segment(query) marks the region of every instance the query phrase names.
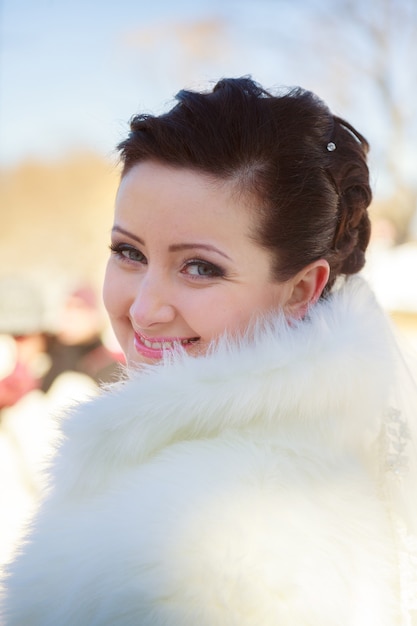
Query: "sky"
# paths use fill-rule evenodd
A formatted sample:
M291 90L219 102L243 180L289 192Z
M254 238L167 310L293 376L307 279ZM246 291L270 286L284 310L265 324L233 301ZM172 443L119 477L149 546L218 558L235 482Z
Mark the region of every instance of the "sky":
M143 108L154 110L165 106L186 81L192 84L216 79L219 75L249 73L249 63L233 54L231 40L244 22L245 9L236 11L238 3L188 0L145 2L138 0L35 0L0 0L0 164L10 164L31 156L51 158L66 150L85 146L107 153L124 134L129 116ZM198 32L193 36L192 29L205 22L207 26L201 32L202 44L198 44Z
M136 111L158 113L170 106L176 92L185 87L203 87L223 76L251 75L269 89L279 85L301 85L318 93L336 114L345 117L370 139L378 177L378 158L389 147L389 123L372 90L374 86L363 70L372 55L358 23L350 23L340 12L341 0L164 0L0 0L0 166L13 166L27 159L56 159L71 151L92 150L112 157L115 145L126 136L129 119ZM401 70L391 72L396 84L389 87L403 93L402 102L415 101L415 97L406 90L416 82L410 80L398 55L410 58L396 40L391 59ZM415 140L402 147L397 156L415 177ZM372 8L376 20L382 15L381 7L393 0L372 0L357 4L365 19ZM322 32L323 21L333 17L330 29ZM349 68L342 63L344 54L353 60ZM406 34L402 26L399 35L406 42ZM323 14L316 14L320 5L326 6ZM414 0L398 0L398 7Z
M13 162L31 155L51 157L66 149L84 145L106 151L116 126L126 118L140 102L141 81L130 76L132 56L127 36L131 30L157 18L150 3L127 1L119 3L109 1L81 0L2 0L1 12L0 85L1 90L0 119L1 159L3 163ZM152 92L142 96L152 101Z

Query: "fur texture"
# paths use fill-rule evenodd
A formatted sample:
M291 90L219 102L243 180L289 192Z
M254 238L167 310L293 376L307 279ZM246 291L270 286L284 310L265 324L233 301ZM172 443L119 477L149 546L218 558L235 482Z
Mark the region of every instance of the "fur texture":
M387 407L392 360L389 325L362 279L351 279L329 298L315 306L307 320L290 326L281 318L260 323L254 333L237 344L222 338L210 354L194 359L180 354L161 365L151 366L84 405L62 420L63 442L51 469L51 488L5 581L4 622L7 626L389 626L399 623L397 559L389 512L380 491L377 443L382 414Z

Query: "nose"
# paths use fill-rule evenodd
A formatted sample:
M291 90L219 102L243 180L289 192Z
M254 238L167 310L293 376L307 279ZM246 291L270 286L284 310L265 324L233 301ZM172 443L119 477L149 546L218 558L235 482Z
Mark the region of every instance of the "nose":
M171 290L164 280L150 271L146 275L141 277L139 286L136 288L134 298L129 310L130 318L136 327L143 330L158 324L165 324L171 322L175 317L175 308L170 297Z

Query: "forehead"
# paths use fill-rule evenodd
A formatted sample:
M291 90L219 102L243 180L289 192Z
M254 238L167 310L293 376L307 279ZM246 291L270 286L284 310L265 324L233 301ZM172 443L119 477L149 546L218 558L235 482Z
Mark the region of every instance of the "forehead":
M232 228L237 231L246 232L250 230L252 213L248 208L248 204L237 189L236 183L190 169L172 167L155 162L146 161L132 167L121 180L116 200L116 217L149 223L158 222L162 225L173 224L178 228L182 225L205 227Z

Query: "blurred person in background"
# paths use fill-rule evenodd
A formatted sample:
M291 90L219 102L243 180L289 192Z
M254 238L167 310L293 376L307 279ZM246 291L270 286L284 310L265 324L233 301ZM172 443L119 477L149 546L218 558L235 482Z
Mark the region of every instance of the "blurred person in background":
M51 363L48 371L42 379L42 390L48 391L56 378L64 372L72 371L82 373L88 376L99 385L114 382L120 377L121 373L120 365L123 361L122 353L110 350L103 341L104 321L95 290L89 284L84 284L72 289L62 298L62 303L58 310L54 333L47 337L47 350Z
M41 292L34 283L24 278L13 276L2 276L0 280L0 409L12 406L22 398L28 392L41 387L43 378L50 365L47 349L44 320L44 304Z
M42 380L50 365L47 349L44 300L42 292L35 282L23 277L6 275L0 278L0 482L0 564L6 559L13 547L21 527L36 501L41 489L39 469L41 461L49 448L51 425L46 415L46 406L44 394L41 390Z
M43 488L42 471L55 442L56 424L54 417L69 405L96 394L99 386L118 376L119 360L103 344L101 337L102 323L93 289L85 286L64 298L62 312L52 324L47 310L45 294L36 281L19 275L0 277L0 507L1 511L0 530L0 565L12 550L21 527L35 505Z

